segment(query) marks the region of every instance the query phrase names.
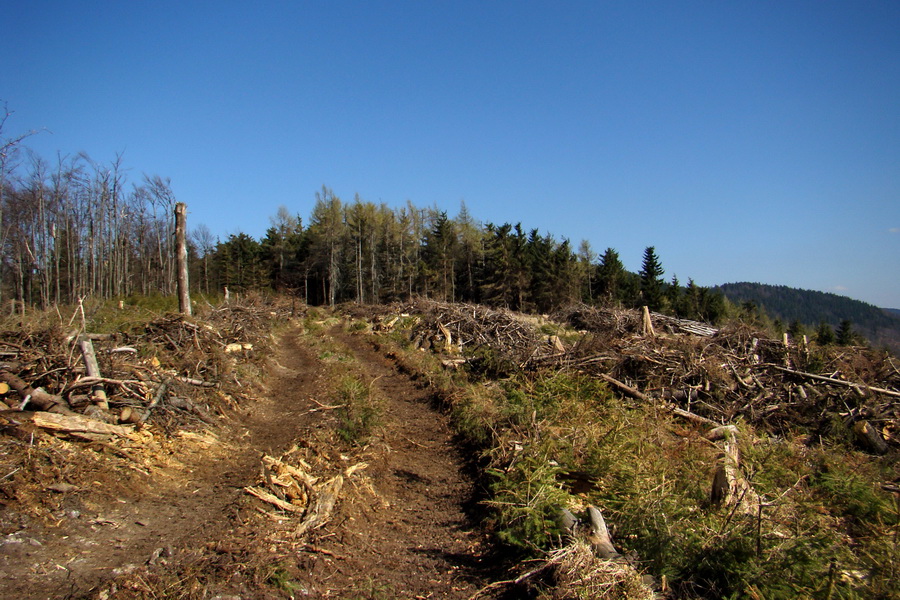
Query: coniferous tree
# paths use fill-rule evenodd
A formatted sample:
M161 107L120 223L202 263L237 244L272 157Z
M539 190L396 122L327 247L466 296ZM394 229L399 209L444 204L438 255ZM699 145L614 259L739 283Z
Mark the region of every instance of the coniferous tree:
M455 221L455 226L458 233L459 243L459 259L457 263L457 273L456 277L459 300L470 302L479 300L476 276L479 262L483 260L483 233L469 213L463 201Z
M663 281L662 277L664 271L656 254L654 246L645 248L640 276L641 302L651 310L655 311L660 309L663 297Z
M681 287L677 275L673 274L672 280L667 286L665 294L669 312L677 316L682 316L681 303Z
M582 240L579 246L578 255L578 267L579 277L581 281L581 296L580 300L589 304L593 304L594 300L594 264L597 258L596 254L592 249L588 240Z
M848 319L843 319L840 324L836 334L836 343L839 345L846 346L853 345L856 340L856 336L853 330L851 321Z
M824 321L821 321L817 329L816 338L817 343L821 345L830 345L835 343L837 338L836 339L835 333L831 325Z
M625 283L626 276L626 272L617 252L613 248L608 247L601 258L597 271L597 285L599 294L603 303L610 305L617 304L623 300L622 294Z
M431 216L432 226L427 232L424 240L422 253L425 289L426 295L445 301L455 301L456 297L455 290L456 260L458 242L453 222L449 219L445 211L435 211Z

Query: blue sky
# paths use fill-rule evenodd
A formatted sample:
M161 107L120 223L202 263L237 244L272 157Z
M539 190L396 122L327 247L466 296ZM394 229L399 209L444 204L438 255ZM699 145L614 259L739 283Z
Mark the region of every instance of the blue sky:
M169 177L178 199L188 204L191 224L203 223L222 238L239 230L260 238L281 204L306 218L323 184L343 199L438 207L455 216L462 200L481 222L517 222L577 243L586 238L596 252L616 247L628 269L638 270L644 247L654 245L667 273L705 285L747 280L835 292L883 306L900 308L900 1L873 1L481 2L50 2L9 3L0 22L0 97L13 112L4 134L47 128L27 142L43 158L85 151L96 161L110 162L120 153L134 183L145 173Z

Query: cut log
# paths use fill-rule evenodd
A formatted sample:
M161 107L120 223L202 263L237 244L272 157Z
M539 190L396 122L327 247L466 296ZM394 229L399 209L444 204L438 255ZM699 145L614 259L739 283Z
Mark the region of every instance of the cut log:
M124 436L131 432L130 428L105 423L77 414L66 415L44 412L5 411L3 416L20 423L29 423L46 430L68 433L79 433Z
M142 422L143 411L133 407L126 406L120 411L119 422L122 423L137 424Z
M33 388L16 375L3 367L0 371L0 381L7 383L11 388L16 390L22 399L19 409L23 410L27 407L60 414L74 414L65 399L60 396L49 394L41 388Z
M613 544L606 524L601 511L591 504L588 508L591 530L588 540L593 548L595 554L601 558L608 559L616 558L620 556Z

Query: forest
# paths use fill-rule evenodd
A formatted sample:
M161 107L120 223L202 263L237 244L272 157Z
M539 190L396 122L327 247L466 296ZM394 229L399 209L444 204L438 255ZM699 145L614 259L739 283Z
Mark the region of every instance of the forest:
M786 330L795 335L808 334L815 337L820 343L837 342L841 344L853 343L853 335L842 339L841 332L846 332L852 326L852 332L865 338L875 346L885 346L896 352L900 351L900 319L896 313L856 300L835 294L759 283L740 282L721 285L716 287L731 303L741 306L745 313L757 313L772 319L772 328L778 331Z
M192 288L196 293L211 294L267 289L290 292L312 305L332 305L347 301L369 304L419 297L443 301L473 302L523 311L547 312L574 302L626 306L647 305L653 310L714 322L724 315L723 295L689 282L683 287L674 276L669 282L653 246L646 248L640 273L627 272L616 250L610 247L598 256L585 241L575 249L570 242L517 224L481 224L463 204L455 217L436 207L421 208L408 201L400 208L365 201L358 196L346 203L325 186L317 192L307 221L284 206L279 208L263 238L258 240L242 232L219 239L203 224L191 224L189 255ZM76 302L82 297L123 298L133 295L175 294L174 212L176 200L169 180L155 174L130 182L121 156L102 164L83 154L58 158L53 164L6 141L0 168L0 301L10 312Z

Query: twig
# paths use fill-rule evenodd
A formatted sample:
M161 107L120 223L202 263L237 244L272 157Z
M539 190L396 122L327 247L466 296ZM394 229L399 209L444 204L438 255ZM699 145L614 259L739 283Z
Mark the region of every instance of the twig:
M334 558L340 560L347 560L347 557L335 553L329 550L315 546L310 544L305 544L301 550L306 552L317 553L323 554Z

